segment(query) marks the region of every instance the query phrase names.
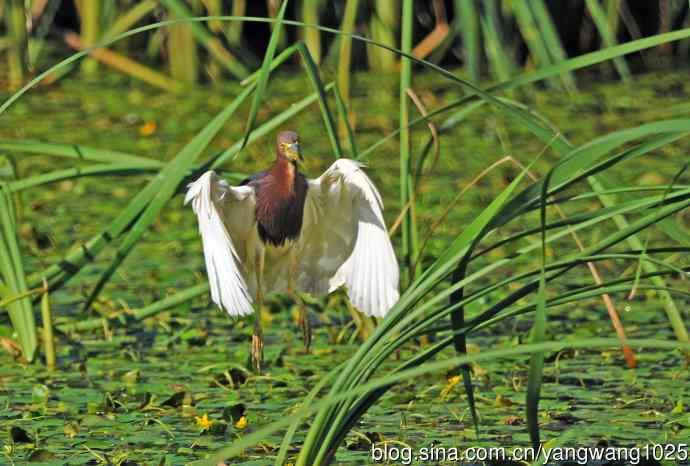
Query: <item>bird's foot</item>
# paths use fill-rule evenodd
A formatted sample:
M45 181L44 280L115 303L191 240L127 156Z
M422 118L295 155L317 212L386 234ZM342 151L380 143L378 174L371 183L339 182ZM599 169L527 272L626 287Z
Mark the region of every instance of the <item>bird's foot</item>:
M263 363L263 339L262 335L254 333L252 336L251 349L251 361L253 368L257 374L261 374L261 367Z

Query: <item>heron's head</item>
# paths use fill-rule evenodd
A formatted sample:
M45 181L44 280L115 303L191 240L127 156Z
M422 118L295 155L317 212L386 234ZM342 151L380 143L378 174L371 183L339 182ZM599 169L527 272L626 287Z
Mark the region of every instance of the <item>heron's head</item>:
M278 154L283 156L292 162L302 161L303 159L302 153L299 144L299 138L296 132L292 131L282 131L277 138L277 146Z

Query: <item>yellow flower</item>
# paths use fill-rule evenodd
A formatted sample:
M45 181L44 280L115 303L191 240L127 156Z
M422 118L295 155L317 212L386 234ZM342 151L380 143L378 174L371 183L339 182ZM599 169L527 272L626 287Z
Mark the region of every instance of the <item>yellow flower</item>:
M213 422L213 421L208 418L208 414L204 414L203 416L196 416L195 418L196 424L197 426L202 428L202 431L208 431L211 426Z
M248 423L247 418L248 417L244 415L243 414L235 424L235 427L239 429L243 429L247 427Z
M139 128L139 134L142 136L150 136L155 133L155 132L157 128L157 124L153 121L147 121L140 127Z
M441 399L444 399L448 397L454 386L460 383L461 379L459 375L454 375L456 376L449 377L448 380L448 385L445 386L440 393Z

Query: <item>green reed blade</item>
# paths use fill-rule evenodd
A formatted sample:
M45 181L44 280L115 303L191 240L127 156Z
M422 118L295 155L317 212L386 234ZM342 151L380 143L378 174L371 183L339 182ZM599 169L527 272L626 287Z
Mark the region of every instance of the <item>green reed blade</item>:
M0 299L7 300L15 295L28 293L28 288L17 237L15 219L13 209L12 198L4 184L0 188L0 275L2 279L4 294ZM33 361L37 345L37 338L36 325L30 298L28 296L5 305L7 306L13 328L17 333L23 356L27 361Z
M553 21L544 1L545 0L531 0L530 5L534 14L535 21L538 23L540 31L543 37L543 41L554 63L557 63L568 59L562 45L560 37ZM566 88L573 92L577 87L574 75L570 72L566 72L561 75L562 80Z
M586 0L586 5L589 12L601 37L604 44L608 47L612 47L617 45L615 34L610 27L609 24L606 13L597 0ZM618 73L624 81L631 81L631 72L624 58L619 58L613 59L613 63Z
M485 3L486 14L482 16L481 21L482 31L486 53L490 67L497 79L504 81L509 80L515 72L515 64L506 51L505 41L501 32L497 9L496 0L487 0Z
M464 65L467 70L469 78L473 82L478 83L480 79L480 62L481 58L480 49L479 24L479 14L475 0L455 0L455 7L460 16L460 34L462 38L464 61Z
M113 150L73 144L54 143L50 143L39 141L26 140L18 141L14 140L0 139L0 150L14 152L54 156L59 157L74 158L80 160L119 164L125 163L138 164L154 164L163 165L163 163L149 158Z
M209 53L215 60L234 76L241 79L247 76L248 71L244 65L234 57L232 53L225 48L219 39L211 34L204 25L196 21L191 21L189 24L196 39ZM193 14L183 0L159 0L164 7L175 14L179 18L192 19Z
M686 231L678 218L677 222L671 219L667 219L660 223L660 230L665 234L676 241L682 245L686 246L690 246L690 232Z
M349 121L348 114L349 116L349 111L336 84L333 87L333 92L334 94L339 117L346 125L348 144L352 155L351 157L355 159L359 158L354 131Z
M540 199L540 223L541 253L539 283L536 301L536 310L530 336L530 343L537 344L546 341L546 219L546 207L548 188L551 176L551 171L544 179ZM543 378L544 352L535 352L530 355L530 359L526 400L526 417L528 430L533 448L537 449L540 445L540 438L538 416L540 395Z
M400 133L399 154L400 208L401 212L406 211L401 224L402 274L400 282L404 285L415 278L415 272L412 268L414 259L417 255L414 227L413 209L408 207L413 192L411 166L411 132L408 127L410 119L410 103L406 91L411 88L412 74L412 62L408 56L402 56L401 63L399 101L400 110L399 117L401 131ZM403 0L402 15L401 50L409 55L412 49L413 25L413 0Z
M321 34L319 30L315 28L304 28L303 31L304 41L316 65L320 65L322 52L321 41ZM307 24L319 24L319 11L322 6L322 0L302 0L301 10L303 22Z
M7 11L4 14L6 28L8 36L7 63L9 70L9 83L11 88L19 88L23 83L28 72L28 58L27 53L28 47L25 10L23 0L6 0L5 7Z
M318 69L306 45L302 42L298 42L296 45L304 64L309 78L319 98L319 104L325 127L332 146L334 155L336 159L343 157L341 146L335 125L335 120L328 106L326 92L320 77Z
M106 40L111 39L125 32L131 28L136 24L151 14L158 6L158 0L142 0L134 5L124 13L119 16L115 22L102 34L102 39Z
M374 10L371 15L370 24L371 36L374 41L395 47L400 5L398 0L374 0ZM377 70L394 71L396 63L396 55L384 49L371 45L367 47L368 62L371 69Z
M192 85L198 81L200 68L197 50L197 45L192 28L191 23L179 23L173 25L168 28L167 53L170 74L174 79L187 84ZM171 12L171 18L175 20L179 18L173 9Z
M282 23L288 2L288 0L283 0L266 50L261 68L256 83L256 89L245 128L242 147L245 146L254 127L260 105L264 97L266 91L272 64L278 44L282 28Z
M552 61L543 36L537 25L529 4L528 0L513 0L512 5L514 14L523 37L527 45L531 55L537 67L542 67L552 65ZM547 78L546 83L552 86L556 86L555 81Z
M244 21L238 21L236 22L228 22L228 23L225 29L225 34L230 44L234 46L239 46L241 42ZM245 15L247 4L247 0L232 0L232 10L231 14L236 17L244 17Z
M77 9L79 13L81 24L81 29L80 36L85 45L90 46L98 42L101 31L100 27L102 16L102 8L103 4L101 2L85 0L77 0ZM82 62L81 67L82 71L88 76L94 76L98 69L98 62L92 58L87 58Z
M354 30L359 4L359 0L347 0L340 27L345 34L339 37L338 52L337 78L336 82L346 106L350 106L350 88L351 74L352 50L352 36L350 35ZM342 118L339 121L339 127L340 135L344 138L347 131L346 124Z
M52 309L51 309L48 290L46 289L43 293L41 299L41 310L43 331L42 334L43 343L46 366L49 371L54 370L56 366L55 344L53 332Z
M188 301L207 294L209 290L209 283L204 283L177 292L173 294L141 308L132 310L129 316L135 321L140 321L151 317L167 310L175 308ZM60 324L56 326L62 333L68 333L98 329L103 327L103 317L98 318L76 321Z

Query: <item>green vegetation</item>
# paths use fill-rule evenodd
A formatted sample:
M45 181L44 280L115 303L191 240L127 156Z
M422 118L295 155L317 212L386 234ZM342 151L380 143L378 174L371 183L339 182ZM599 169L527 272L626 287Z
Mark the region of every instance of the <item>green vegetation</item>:
M688 28L616 44L610 4L586 3L606 48L568 59L544 2L511 2L511 13L531 55L525 66L538 69L518 73L504 38L505 11L495 2L455 1L464 17L453 19L447 36L421 51L415 44L414 2L400 0L400 51L391 42L390 10L376 2L380 43L356 34L361 2L347 1L341 22L344 32L324 27L340 60L336 71L323 66L321 35L305 35L305 43L286 44L286 28L306 26L287 17L287 1L270 18L193 18L203 10L223 14L217 2L160 1L172 19L126 30L160 6L145 1L117 14L110 8L78 8L83 20L79 52L40 73L0 104L1 237L0 339L0 418L6 426L2 461L84 464L178 464L198 460L204 464L367 464L372 444L521 447L543 441L591 446L602 440L621 446L679 442L690 437L687 324L690 233L687 157L690 122L686 73L630 74L624 57L690 39ZM400 301L378 325L354 317L341 293L309 303L317 322L313 355L300 354L295 305L283 296L272 296L261 318L267 320L266 375L247 372L250 322L234 321L208 305L201 248L191 212L180 205L186 183L211 167L233 182L268 164L273 133L288 126L300 132L306 153L306 172L313 176L340 155L364 159L383 194L405 277ZM143 38L150 44L165 30L181 53L169 62L170 77L137 62L138 69L159 74L179 95L160 91L95 65L94 59L126 73L135 62L118 47ZM369 57L389 52L401 75L354 73L350 53L363 44ZM248 24L272 24L263 58L233 54ZM449 37L460 37L469 81L437 64ZM245 80L215 88L190 88L201 76L201 62L222 75ZM585 78L611 63L628 83L590 85ZM483 42L488 67L501 82L480 87ZM64 72L84 72L40 92L32 87ZM302 13L316 19L323 2L304 2ZM293 56L300 56L301 72L285 73ZM547 82L549 91L531 84ZM441 19L443 4L434 1Z

